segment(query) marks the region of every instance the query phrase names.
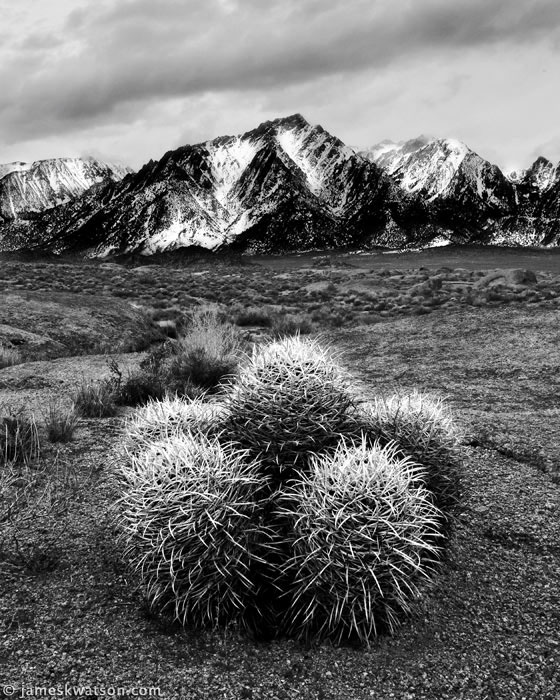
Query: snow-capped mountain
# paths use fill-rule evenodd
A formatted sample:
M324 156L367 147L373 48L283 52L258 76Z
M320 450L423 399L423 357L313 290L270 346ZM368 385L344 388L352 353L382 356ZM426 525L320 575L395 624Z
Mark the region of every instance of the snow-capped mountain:
M365 152L365 156L380 164L402 190L421 205L427 218L451 229L459 229L465 233L473 227L482 226L489 220L493 220L508 213L514 205L515 199L513 188L498 167L489 163L461 142L454 139L433 139L424 136L398 144L386 142Z
M539 157L529 168L507 176L514 188L515 204L509 216L504 217L500 222L500 234L497 241L520 245L560 245L560 164L555 165L545 157Z
M52 251L79 250L91 255L136 252L148 254L195 246L208 249L271 252L331 247L381 245L399 247L429 245L435 241L556 245L560 243L560 169L541 158L525 172L507 176L460 141L422 136L402 143L386 141L359 153L319 126L309 124L301 115L266 122L242 135L226 136L172 150L122 179L122 171L90 179L97 183L87 189L87 179L74 176L75 190L63 183L45 199L29 197L35 186L26 185L27 209L16 212L13 196L3 208L7 221L0 228L0 250L34 247ZM10 164L12 170L0 180L0 198L4 183L14 178L26 183L50 181L48 177L33 178L33 166Z
M360 152L365 157L377 164L390 174L393 173L406 163L409 159L410 154L414 153L437 139L424 135L418 137L407 141L396 142L389 140L385 140Z
M92 190L63 207L58 207L30 227L30 236L38 243L59 249L88 248L96 255L137 250L146 254L189 246L198 246L214 250L224 246L265 251L344 245L361 242L373 234L383 232L387 219L385 207L388 182L375 164L363 158L319 126L311 126L300 114L264 123L257 128L239 136L227 136L168 152L158 161L150 161L137 173L116 184Z
M93 185L106 180L117 182L131 170L112 164L104 163L94 159L60 158L37 161L32 163L17 162L0 165L0 216L4 219L17 219L30 213L37 213L69 201L80 195Z

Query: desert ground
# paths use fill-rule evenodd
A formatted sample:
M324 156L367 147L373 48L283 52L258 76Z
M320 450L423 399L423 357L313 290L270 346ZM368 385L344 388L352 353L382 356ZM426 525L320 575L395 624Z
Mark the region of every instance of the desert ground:
M4 683L20 686L158 687L164 698L228 698L333 700L451 698L552 700L560 695L560 254L555 251L453 248L412 253L311 253L299 256L200 260L175 265L0 259L0 344L18 360L0 369L0 418L21 410L34 412L39 428L41 454L0 495L3 532L0 544L0 666ZM248 342L259 342L273 332L318 334L340 352L362 392L371 397L415 389L445 397L462 432L466 491L459 524L444 568L418 614L391 637L380 637L368 648L327 644L309 647L285 638L263 643L234 630L194 631L156 617L144 606L135 577L122 565L111 510L116 497L113 471L124 419L134 409L122 406L114 417L79 419L72 441L52 444L45 434L45 417L52 404L68 410L81 383L109 377L111 359L124 371L136 368L153 345L181 331L188 311L202 304L217 304L242 330ZM26 507L14 513L7 499L18 487L27 489Z

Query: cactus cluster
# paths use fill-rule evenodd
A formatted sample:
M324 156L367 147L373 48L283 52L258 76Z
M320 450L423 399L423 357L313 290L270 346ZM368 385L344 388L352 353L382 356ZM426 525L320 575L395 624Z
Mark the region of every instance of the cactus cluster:
M445 523L459 496L460 459L455 427L442 404L417 394L363 404L352 388L351 378L330 351L317 341L294 336L255 350L216 404L180 399L149 403L128 423L125 436L126 458L120 461L121 498L119 517L126 559L139 571L147 600L157 609L170 612L180 622L200 627L235 622L257 634L286 634L310 641L329 638L337 642L351 638L367 643L381 631L393 631L410 613L437 571L446 537Z

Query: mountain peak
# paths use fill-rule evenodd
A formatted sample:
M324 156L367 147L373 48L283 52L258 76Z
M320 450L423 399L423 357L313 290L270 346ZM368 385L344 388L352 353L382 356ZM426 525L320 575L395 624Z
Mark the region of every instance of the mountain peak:
M400 143L399 145L402 146L403 152L412 152L424 147L433 142L438 140L434 137L422 134L417 137Z
M0 179L8 175L13 172L18 172L32 168L32 164L21 161L15 161L10 163L0 164Z
M259 126L249 132L250 135L257 136L276 133L279 129L298 130L308 128L311 126L301 114L296 113L286 117L282 117L262 122Z
M543 156L538 156L532 164L528 170L531 171L539 170L545 168L550 168L554 167L553 163L550 160Z

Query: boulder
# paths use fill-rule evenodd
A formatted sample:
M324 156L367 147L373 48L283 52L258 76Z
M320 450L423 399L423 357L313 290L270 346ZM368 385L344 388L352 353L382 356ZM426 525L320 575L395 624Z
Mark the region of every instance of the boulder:
M499 285L514 286L522 286L526 287L537 283L537 277L533 271L525 269L500 269L488 273L479 279L474 286L480 288L490 287Z
M537 283L537 279L536 275L533 271L525 269L511 269L506 271L506 280L509 284L516 285L522 285L527 286L532 285Z
M424 281L414 285L410 288L409 293L412 295L418 295L429 296L442 287L442 278L439 276L435 276L427 279Z

